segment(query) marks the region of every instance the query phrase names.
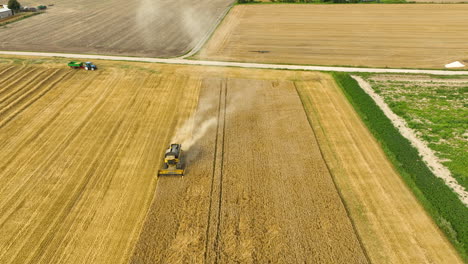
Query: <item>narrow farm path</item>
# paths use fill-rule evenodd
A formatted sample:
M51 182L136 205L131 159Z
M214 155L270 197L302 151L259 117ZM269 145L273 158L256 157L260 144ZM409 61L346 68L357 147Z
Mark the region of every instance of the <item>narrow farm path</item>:
M276 64L249 63L214 61L194 60L182 59L178 58L174 59L167 59L144 57L107 56L103 55L91 55L83 54L61 53L31 52L4 51L0 51L0 54L5 55L31 56L40 57L60 57L78 59L94 59L105 60L124 61L147 62L172 64L191 65L216 66L249 68L268 69L303 70L308 71L328 71L347 72L382 73L412 73L423 74L446 75L468 75L468 71L429 70L417 69L399 69L377 68L338 67L324 66L310 66L298 65Z

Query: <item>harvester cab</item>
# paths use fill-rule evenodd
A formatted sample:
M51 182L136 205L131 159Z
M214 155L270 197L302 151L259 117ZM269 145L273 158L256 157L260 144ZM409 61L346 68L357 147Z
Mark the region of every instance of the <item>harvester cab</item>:
M164 161L163 169L159 170L158 172L158 176L169 176L173 175L178 176L183 176L184 174L184 170L181 162L182 154L181 144L171 144L167 150L166 151Z

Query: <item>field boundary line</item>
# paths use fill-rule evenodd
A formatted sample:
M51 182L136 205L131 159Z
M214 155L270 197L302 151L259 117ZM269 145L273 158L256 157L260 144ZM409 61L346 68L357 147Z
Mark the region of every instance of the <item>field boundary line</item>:
M228 67L253 68L260 69L292 70L313 71L338 72L355 73L395 73L418 74L443 75L468 75L468 71L435 70L419 69L399 69L377 68L342 67L326 66L316 66L285 64L274 64L252 63L233 62L217 61L197 60L180 59L176 58L170 59L143 57L115 56L82 54L64 53L32 52L9 51L0 51L0 55L32 56L35 57L52 57L78 59L92 59L118 61L143 62L183 65L211 66Z
M328 163L325 158L322 149L321 144L318 144L318 138L310 117L307 113L303 97L299 91L298 87L296 82L293 82L296 93L299 98L301 102L302 108L307 118L308 123L313 133L313 136L317 144L320 155L331 177L332 182L335 189L345 210L347 216L352 226L354 234L355 234L359 244L361 248L368 263L372 263L369 256L367 251L358 232L355 224L351 216L350 211L341 192L336 183L335 177L332 172L330 168Z
M218 17L213 24L213 25L207 32L193 48L187 53L181 56L176 57L174 58L181 59L185 59L194 55L200 51L201 49L213 35L216 30L230 11L235 4L234 0L230 5L226 7L224 11Z

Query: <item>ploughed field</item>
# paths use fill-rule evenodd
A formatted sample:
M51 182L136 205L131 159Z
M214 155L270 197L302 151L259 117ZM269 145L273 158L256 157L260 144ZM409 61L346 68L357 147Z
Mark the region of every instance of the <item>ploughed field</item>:
M468 66L468 32L466 28L468 21L468 5L460 4L447 5L431 4L403 5L399 4L385 5L338 5L243 5L234 7L210 40L200 52L196 58L214 60L274 63L325 65L337 65L375 67L412 68L444 68L444 64L459 61Z
M67 69L64 59L22 59L10 57L0 61L0 127L0 263L180 263L221 262L262 263L273 262L290 263L305 262L330 263L407 262L461 262L455 252L396 174L378 146L328 75L304 72L184 66L96 61L100 69L94 72ZM186 157L186 176L156 178L157 169L161 168L164 150L174 137L181 141Z
M0 34L10 36L0 41L0 50L84 53L160 57L169 57L183 55L192 49L209 32L232 1L228 0L204 0L195 2L186 0L166 1L136 0L108 0L104 1L84 0L77 1L67 0L59 0L54 2L54 6L48 8L46 13L23 20L0 28ZM35 0L21 1L24 6L35 6L45 3Z

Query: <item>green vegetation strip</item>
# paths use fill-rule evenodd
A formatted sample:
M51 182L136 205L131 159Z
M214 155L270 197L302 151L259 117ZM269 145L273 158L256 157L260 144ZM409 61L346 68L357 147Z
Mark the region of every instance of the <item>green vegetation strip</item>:
M439 178L433 174L422 160L418 152L407 139L403 137L373 100L348 73L332 73L333 77L371 132L380 143L389 158L400 173L407 184L437 224L444 232L466 262L468 259L468 227L467 223L468 219L468 208L462 203L454 192Z
M462 83L450 83L451 78L446 80L450 82L437 83L433 82L419 82L404 80L378 80L371 78L366 79L372 86L375 92L384 98L385 101L395 114L401 117L407 122L408 126L420 134L422 139L427 142L429 147L436 152L441 161L450 171L459 184L468 189L468 170L467 166L468 160L467 143L468 135L465 134L468 130L468 82Z

